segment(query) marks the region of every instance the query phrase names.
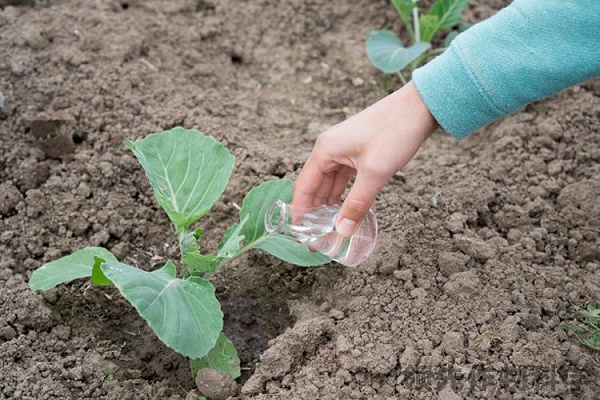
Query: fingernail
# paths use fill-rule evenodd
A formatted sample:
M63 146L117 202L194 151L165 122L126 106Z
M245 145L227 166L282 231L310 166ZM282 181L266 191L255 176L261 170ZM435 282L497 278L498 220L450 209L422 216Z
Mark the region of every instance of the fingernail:
M351 220L347 218L343 218L342 220L338 222L336 226L336 230L340 235L345 236L350 236L353 232L355 228L356 224L356 222Z

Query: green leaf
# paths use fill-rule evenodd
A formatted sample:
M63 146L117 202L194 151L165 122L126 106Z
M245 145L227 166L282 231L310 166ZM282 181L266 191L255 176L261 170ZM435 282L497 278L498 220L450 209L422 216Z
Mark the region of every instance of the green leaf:
M590 337L580 339L581 343L584 345L597 351L600 350L600 337L597 333L589 336Z
M589 330L585 328L580 326L566 323L562 324L569 330L573 332L573 333L580 334L587 333L588 331Z
M434 15L429 14L427 15L421 15L419 19L420 33L420 37L423 42L431 42L434 36L438 30L439 24L440 22L438 17Z
M428 15L432 15L437 17L439 21L436 31L445 29L449 29L461 22L461 15L464 9L471 0L437 0L430 8Z
M223 242L219 246L219 251L217 255L218 257L227 258L233 257L240 249L240 242L244 239L244 235L240 235L240 231L248 220L250 215L246 215L239 223L234 225L228 229L224 237Z
M136 309L141 316L145 319L156 334L167 346L190 358L199 358L204 356L213 348L222 329L223 321L223 315L216 297L214 288L207 280L197 277L191 277L185 280L176 278L176 267L170 260L161 269L151 272L147 272L131 266L115 261L107 261L100 267L105 275L112 281L122 294Z
M98 247L88 247L79 250L69 255L43 265L35 271L33 273L29 281L30 288L35 291L42 290L48 290L59 284L67 282L75 279L92 276L96 256L97 257L104 260L111 260L116 261L116 257L106 249Z
M405 48L399 38L392 32L388 30L373 31L368 34L366 47L368 56L372 63L379 69L385 73L394 73L399 72L431 47L431 43L417 42L409 47Z
M221 258L213 254L205 255L200 254L200 250L197 242L198 230L185 234L181 240L180 247L183 255L182 258L183 264L192 271L194 275L202 275L206 273L210 273L215 271Z
M299 243L291 236L276 234L264 236L264 239L256 241L252 246L252 248L263 250L287 262L300 266L307 267L325 264L331 262L331 259L319 253L311 253L305 244Z
M417 0L392 0L392 3L405 25L411 34L412 35L411 17L413 8L415 8Z
M240 364L240 360L234 345L223 333L221 332L215 345L206 356L198 359L190 359L190 365L193 377L195 380L198 369L209 368L215 370L224 372L230 375L233 379L237 379L241 375Z
M293 237L281 235L268 235L264 226L264 217L266 209L270 204L279 199L285 202L291 202L293 181L285 179L265 182L251 190L244 199L240 213L240 220L248 219L241 231L245 238L247 247L261 249L285 261L301 266L313 266L325 264L331 261L328 257L318 253L311 253L304 244L296 242Z
M233 168L234 158L225 147L213 138L198 131L178 127L161 133L151 134L140 140L124 142L125 146L132 150L144 169L160 205L165 210L178 232L188 227L208 212L222 193L228 181Z
M95 262L92 271L92 284L99 286L111 286L114 284L105 276L100 267L106 261L98 257L94 257Z
M204 231L202 228L198 228L193 231L194 238L197 239L195 240L200 239L199 238Z
M196 253L189 253L184 255L183 259L183 263L196 275L203 275L207 273L215 272L221 259L221 258L213 254L203 255Z
M585 318L586 318L598 321L600 317L600 309L594 308L593 306L589 305L586 309L582 309L580 310L580 314Z
M290 203L292 196L293 181L286 179L279 180L273 180L264 182L250 191L243 200L242 207L240 211L240 220L247 219L247 221L242 228L241 232L245 237L246 242L253 242L266 234L264 223L264 216L267 208L274 202L279 199Z
M183 255L194 253L199 253L199 247L197 242L197 238L195 232L187 232L182 238L180 234L180 248Z

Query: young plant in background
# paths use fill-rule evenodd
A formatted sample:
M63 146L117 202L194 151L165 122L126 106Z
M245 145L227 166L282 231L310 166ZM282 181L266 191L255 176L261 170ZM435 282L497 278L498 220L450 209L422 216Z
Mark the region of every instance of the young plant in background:
M228 229L215 254L201 254L198 240L203 230L191 226L209 212L223 192L233 169L234 158L225 147L214 139L198 131L175 128L169 131L149 135L141 140L125 142L125 146L132 150L144 169L157 200L171 221L178 239L181 257L181 269L169 259L161 269L150 272L119 262L114 255L104 248L87 247L67 256L43 265L32 274L29 284L33 291L48 290L62 283L79 278L90 277L93 284L100 286L115 286L147 322L161 341L179 353L190 358L193 376L199 368L211 368L228 373L234 379L240 376L240 362L233 343L222 333L223 315L213 286L206 277L251 249L261 249L285 261L302 266L315 266L330 262L328 258L318 253L312 253L289 236L266 234L263 217L266 209L275 200L291 201L292 184L290 180L268 181L251 190L244 199L239 215L241 220Z
M562 326L576 335L582 345L598 351L600 350L600 309L589 305L586 309L584 309L574 306L571 307L569 315L570 319L575 321L572 323L562 323Z
M406 30L410 36L410 44L407 48L396 34L389 30L380 30L372 31L367 35L366 48L368 57L375 66L386 74L397 74L404 85L407 83L413 71L418 67L423 64L431 57L442 53L458 33L457 31L449 32L444 42L444 47L438 48L432 48L432 42L436 34L442 31L451 29L460 24L462 12L470 0L438 0L434 2L427 14L421 13L417 5L418 0L391 0L391 1L403 22ZM461 27L461 31L467 27Z

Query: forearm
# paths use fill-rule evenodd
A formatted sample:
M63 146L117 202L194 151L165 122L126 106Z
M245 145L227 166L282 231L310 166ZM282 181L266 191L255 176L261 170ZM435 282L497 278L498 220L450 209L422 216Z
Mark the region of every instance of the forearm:
M456 138L460 139L501 117L518 110L530 103L548 96L576 83L598 76L599 4L597 0L551 0L545 1L517 0L491 18L476 25L457 37L447 51L423 67L414 72L413 79L419 92L433 115L443 128Z

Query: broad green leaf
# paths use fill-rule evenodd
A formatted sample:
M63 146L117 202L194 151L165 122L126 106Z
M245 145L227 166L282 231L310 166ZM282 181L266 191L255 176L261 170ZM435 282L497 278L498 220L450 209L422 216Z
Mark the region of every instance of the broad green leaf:
M176 278L176 267L171 261L167 262L163 268L152 272L147 272L131 266L115 261L107 261L100 267L105 275L112 281L122 294L136 309L141 316L145 319L156 334L167 346L190 358L199 358L204 356L213 348L222 329L223 315L216 297L214 288L208 281L198 277L191 277L185 280Z
M230 375L233 379L237 379L241 375L240 364L240 360L234 345L223 333L221 333L215 345L206 356L198 359L190 359L190 365L193 378L195 379L198 369L207 368L224 372Z
M158 276L163 276L169 278L175 278L177 274L177 268L175 264L170 260L168 260L163 267L157 270L150 272L139 270L140 271ZM121 264L126 266L131 267L125 264ZM137 268L134 269L138 270Z
M240 235L241 230L247 221L250 215L246 215L241 221L228 229L224 237L224 241L219 245L219 251L217 256L225 258L232 257L240 250L240 242L244 239L244 235Z
M252 248L261 249L287 262L300 266L307 267L325 264L331 262L331 259L319 253L313 253L309 252L307 246L304 244L296 242L294 238L290 236L278 234L266 235L261 239L257 240L252 246Z
M291 202L293 182L287 179L281 179L279 180L273 180L264 182L250 191L243 200L242 207L240 211L240 220L248 219L242 228L241 233L244 236L247 243L253 242L267 233L264 224L264 216L269 205L279 199L285 202Z
M445 29L449 29L461 22L461 15L464 9L471 0L437 0L431 7L428 14L438 17L439 22L436 31Z
M99 286L111 286L114 284L105 276L100 267L106 261L98 257L94 257L95 261L92 271L92 284Z
M160 205L165 210L178 232L188 227L208 212L222 193L229 179L234 163L234 158L227 149L213 138L198 131L178 127L165 132L152 134L134 142L125 140L125 146L132 150L144 169Z
M413 34L413 29L411 23L411 17L412 11L416 6L417 0L392 0L392 3L405 25L411 34Z
M96 257L100 258L106 261L109 260L116 261L116 257L106 249L98 247L88 247L79 250L69 255L43 265L35 271L33 273L29 281L30 288L35 291L42 290L48 290L59 284L83 277L91 277Z
M277 235L268 235L264 226L264 217L266 209L270 204L279 199L290 203L292 196L292 188L293 184L291 180L282 179L274 181L268 181L251 190L244 199L240 213L240 220L249 219L242 228L241 233L245 237L246 247L261 249L287 262L302 266L312 266L321 265L330 262L329 258L317 253L311 253L304 244L298 243L291 236Z
M420 37L423 42L431 42L431 41L438 30L439 24L439 18L435 15L427 14L429 15L421 15L419 19L420 23Z
M368 34L366 47L368 57L376 67L385 73L395 73L401 71L413 61L430 48L430 43L422 42L417 42L409 47L405 48L399 38L392 32L388 30L373 31Z

